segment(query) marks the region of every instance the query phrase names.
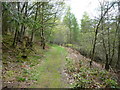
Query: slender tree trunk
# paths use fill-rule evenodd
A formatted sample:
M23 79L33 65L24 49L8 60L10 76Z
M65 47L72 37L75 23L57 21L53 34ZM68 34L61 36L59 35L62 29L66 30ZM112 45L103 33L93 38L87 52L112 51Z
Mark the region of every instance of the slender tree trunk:
M110 61L111 52L110 52L111 51L111 45L110 45L110 30L109 30L109 21L108 21L108 27L107 27L107 30L108 30L108 62ZM109 16L107 12L107 16L108 18L107 18L109 20ZM108 64L110 64L108 63Z
M108 64L109 61L108 54L106 54L106 60L105 69L108 70L109 70L109 62Z
M18 32L19 26L19 22L15 22L17 23L16 28L15 35L14 36L14 40L12 45L14 46L12 47L16 47L17 45L18 40L18 36L19 30ZM19 12L20 6L19 2L17 2L18 11L18 15L19 17Z
M28 2L24 2L26 3L25 6L25 10L24 17L22 18L26 19L27 18L27 14L28 10L27 12L28 5ZM23 37L25 34L26 28L24 24L23 31Z
M107 45L108 49L108 53L106 52L107 53L106 56L106 60L105 69L108 70L109 70L109 63L111 54L110 50L111 51L110 38L109 23L109 13L107 11L107 19L108 23L106 24L108 24L107 29L108 33L107 31L108 34L107 35L108 39L106 40L108 40ZM109 3L108 4L109 6ZM108 9L108 6L107 7Z
M22 23L21 27L20 36L20 41L22 41L23 33L23 29L24 27Z
M42 4L42 8L41 21L41 45L44 50L45 48L45 43L44 30L44 20L43 22L44 18L44 14L43 16L44 10L44 1Z
M105 69L108 70L109 70L109 60L107 50L104 39L102 36L103 46L106 58Z
M14 39L12 46L15 47L16 45L16 40L18 33L18 28L16 26L16 29Z
M19 41L22 41L23 37L24 24L22 22L21 27L21 29L19 35ZM26 3L24 3L23 6L20 11L22 11L20 13L22 14L24 11L24 9L26 5ZM23 19L25 19L25 16L23 16Z
M118 19L118 59L116 65L117 69L119 67L120 63L120 1L118 1L118 10L119 14Z

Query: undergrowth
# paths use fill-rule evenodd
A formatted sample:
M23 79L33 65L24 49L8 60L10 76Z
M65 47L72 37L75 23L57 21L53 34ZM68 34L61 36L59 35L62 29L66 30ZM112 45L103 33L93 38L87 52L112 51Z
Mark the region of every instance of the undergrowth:
M40 46L36 44L34 44L32 48L27 48L26 51L27 58L22 58L23 53L22 52L22 48L21 50L22 46L20 45L19 44L16 48L12 47L12 43L13 37L10 35L5 35L4 37L3 35L3 40L2 45L3 43L2 52L3 52L2 57L2 64L3 62L2 70L3 68L2 75L3 83L3 87L8 85L8 84L12 87L17 87L15 88L21 87L21 85L24 81L24 83L32 82L36 81L36 78L35 77L31 77L32 72L31 69L32 68L37 65L41 63L43 56L44 58L44 52L45 54L46 50L42 50ZM12 84L14 83L18 83L21 82L19 86ZM25 85L23 86L24 88L25 86Z
M75 63L74 63L72 59L68 58L66 58L67 63L66 66L67 72L74 80L73 84L72 82L72 87L75 88L79 88L77 87L82 88L120 88L120 87L117 82L115 78L111 73L107 71L102 69L101 71L99 68L90 68L89 66L85 65L84 60L80 60L79 63L80 61L79 65L80 64L79 66L81 67L77 67Z

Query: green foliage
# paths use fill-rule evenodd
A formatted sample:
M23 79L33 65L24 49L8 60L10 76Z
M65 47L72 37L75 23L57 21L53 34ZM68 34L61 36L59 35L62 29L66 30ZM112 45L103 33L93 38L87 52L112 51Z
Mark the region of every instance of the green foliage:
M27 69L23 68L23 73L26 74L30 74L30 71Z
M22 82L26 81L26 78L18 76L18 77L15 78L20 82Z
M40 78L37 70L33 70L35 71L31 70L29 71L30 73L30 77L29 75L28 80L33 80L37 81L38 79L39 78Z
M81 32L79 36L80 39L77 45L73 45L77 47L74 47L78 50L80 50L80 51L88 56L90 56L90 53L92 49L93 42L94 36L94 32L87 32L85 33Z
M105 70L100 70L102 71L98 73L102 76L104 76L109 73Z
M67 41L70 43L76 43L78 41L79 31L79 26L76 18L74 14L70 12L72 11L71 10L69 6L68 9L63 21L64 24L65 22L65 24L69 29L67 37Z
M73 14L72 26L73 32L73 43L76 43L78 41L79 31L80 33L79 29L79 26L76 18Z
M83 17L81 20L81 31L83 32L87 32L91 31L92 23L87 13L85 11Z
M9 70L11 71L6 71L6 76L8 77L12 77L14 75L14 71L13 71Z
M66 63L66 68L68 71L69 72L74 72L75 70L73 63L74 65L73 61L72 63L73 60L69 58L66 57L67 65Z
M68 29L59 19L57 20L56 21L56 26L54 26L50 32L51 32L50 37L49 35L48 40L53 42L54 43L58 43L56 44L63 43L67 42L67 32L68 34L67 29Z
M32 56L28 56L28 58L27 63L31 65L29 66L32 67L40 63L41 58L43 57L39 55L38 56L34 55L30 55Z
M87 88L88 88L88 84L89 85L91 81L86 79L82 77L77 78L80 80L76 81L78 82L74 84L74 87Z
M118 85L116 81L112 79L108 78L110 79L106 79L105 82L106 86L112 88L116 88Z

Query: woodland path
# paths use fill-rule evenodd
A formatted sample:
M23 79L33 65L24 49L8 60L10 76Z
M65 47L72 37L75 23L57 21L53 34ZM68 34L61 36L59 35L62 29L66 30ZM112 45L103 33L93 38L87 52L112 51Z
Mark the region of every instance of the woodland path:
M37 83L36 83L30 87L41 88L63 88L68 87L67 84L65 74L63 72L64 67L66 59L65 61L65 58L67 53L65 49L63 47L59 46L55 46L55 47L50 48L48 52L47 52L45 56L45 60L39 65L37 67L33 68L38 71L38 79Z

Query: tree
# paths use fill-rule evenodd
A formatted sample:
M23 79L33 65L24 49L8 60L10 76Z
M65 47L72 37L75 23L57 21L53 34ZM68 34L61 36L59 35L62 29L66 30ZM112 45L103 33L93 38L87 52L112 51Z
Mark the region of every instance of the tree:
M68 7L67 12L64 18L64 22L65 24L69 29L68 41L71 45L72 41L72 38L71 40L72 36L72 30L71 25L72 27L71 22L71 16L70 7Z
M68 27L65 26L63 22L58 19L56 22L56 26L52 28L51 37L51 41L50 39L51 43L58 44L58 45L63 44L67 42L67 33Z
M87 13L88 12L84 12L83 16L81 20L81 31L86 33L87 32L91 31L91 25L92 27L91 21Z
M116 65L116 67L119 67L120 63L120 1L116 2L118 3L118 29L117 27L118 31L118 59Z
M79 42L78 41L79 30L79 26L76 18L74 14L72 14L72 26L73 38L73 43Z
M33 43L35 38L38 37L40 37L39 41L41 42L41 45L44 50L45 48L45 44L50 35L49 34L50 30L55 24L55 22L61 13L62 8L63 10L64 2L56 2L50 1L48 2L17 2L11 3L13 2L3 2L2 5L3 25L2 23L3 27L2 30L4 35L6 35L10 32L9 34L13 36L12 38L13 38L12 42L12 46L16 48L20 47L21 49L20 44L22 47L22 45L24 42L25 41L28 46L32 46ZM25 36L27 39L28 40L24 40ZM36 34L40 34L38 35L36 37ZM29 47L24 47L27 48ZM24 46L26 46L25 44Z
M77 40L79 32L79 26L76 18L74 14L72 12L71 14L70 7L68 7L66 14L63 21L68 28L69 28L68 41L71 45L73 42L77 42Z
M49 27L53 27L54 26L57 15L57 14L60 10L61 9L60 6L61 8L64 3L60 3L56 2L55 3L47 2L41 2L40 8L39 11L39 15L41 16L37 17L40 19L40 27L41 25L40 30L41 44L41 45L43 48L44 50L45 48L46 37L44 36L46 36L45 32L46 34ZM55 8L56 7L58 8Z
M96 44L98 32L99 27L103 19L107 13L110 8L111 10L111 6L112 8L115 3L113 2L105 11L100 18L100 19L96 27L95 32L94 40L93 44L92 53L92 58L90 62L90 67L92 64L92 60L94 60L94 56L96 47ZM108 67L108 54L106 52L106 64ZM104 48L105 48L104 42L103 44Z

